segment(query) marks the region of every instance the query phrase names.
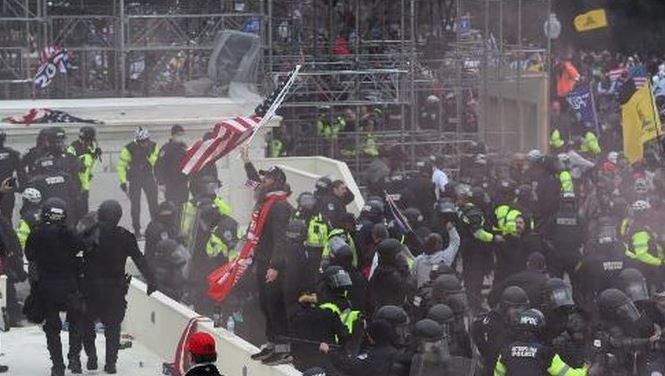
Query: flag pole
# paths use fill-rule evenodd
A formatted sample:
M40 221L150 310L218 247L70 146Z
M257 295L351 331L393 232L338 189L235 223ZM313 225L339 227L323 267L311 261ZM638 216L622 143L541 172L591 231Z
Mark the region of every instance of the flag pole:
M288 92L293 85L303 65L298 64L290 74L289 78L276 98L260 121L253 133L244 144L249 145L252 141L254 137L258 132L261 127L269 122L275 114L277 109L279 108L285 99Z
M591 102L593 113L595 126L596 134L597 137L600 137L600 127L598 119L597 111L595 103L595 99L592 85L589 82L589 91L591 98Z

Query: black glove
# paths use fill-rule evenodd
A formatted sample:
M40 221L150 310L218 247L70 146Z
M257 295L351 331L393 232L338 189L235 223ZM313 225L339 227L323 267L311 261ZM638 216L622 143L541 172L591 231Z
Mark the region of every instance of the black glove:
M151 282L150 281L147 285L147 295L149 296L156 291L157 291L157 286L155 283Z
M128 192L127 183L122 183L120 184L120 188L123 192L127 193Z

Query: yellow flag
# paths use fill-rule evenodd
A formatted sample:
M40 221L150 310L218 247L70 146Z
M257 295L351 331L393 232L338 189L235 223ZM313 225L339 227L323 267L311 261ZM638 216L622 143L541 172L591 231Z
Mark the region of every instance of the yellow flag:
M575 29L579 32L592 30L602 28L607 26L608 24L605 10L601 8L599 9L595 9L585 13L579 15L575 17L574 22Z
M655 101L651 91L650 83L646 83L643 87L636 91L627 103L622 106L622 119L624 146L624 153L631 164L643 158L643 144L656 138L661 132L661 123L659 115L656 109Z

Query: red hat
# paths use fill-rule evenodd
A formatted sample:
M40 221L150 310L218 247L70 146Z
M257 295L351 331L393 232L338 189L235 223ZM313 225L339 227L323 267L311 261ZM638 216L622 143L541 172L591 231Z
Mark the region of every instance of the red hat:
M215 341L213 337L209 334L204 332L197 332L191 335L187 343L187 350L193 354L198 356L215 355L216 353L215 345Z

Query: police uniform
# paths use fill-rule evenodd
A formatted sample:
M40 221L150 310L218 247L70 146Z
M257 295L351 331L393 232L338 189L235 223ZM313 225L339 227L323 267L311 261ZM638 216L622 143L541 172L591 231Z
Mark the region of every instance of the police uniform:
M97 147L97 143L94 140L88 147L80 139L75 141L68 147L67 152L80 160L83 166L83 170L78 175L82 195L79 202L81 213L83 215L89 211L88 209L89 193L96 161L100 156L101 150Z
M80 212L78 206L79 202L78 198L80 195L80 185L75 177L58 167L55 158L48 156L39 159L36 163L39 167L35 170L33 175L26 184L27 187L33 187L40 191L44 201L54 197L62 199L66 204L71 215L67 215L67 222L72 225L76 223L77 217Z
M158 157L158 152L156 143L148 140L146 146L141 146L135 141L128 143L122 150L120 154L117 166L118 175L121 186L129 184L128 191L131 207L131 217L132 223L135 233L139 233L141 226L140 221L141 191L145 191L151 217L153 219L157 211L157 187L153 173L153 169Z
M300 210L295 213L294 218L304 220L307 226L307 236L305 240L305 244L307 255L306 268L305 272L311 275L316 275L321 262L323 250L328 241L328 226L323 216L320 212L312 213L305 213Z
M523 342L519 341L513 343L502 351L494 372L494 376L528 376L536 374L540 375L565 376L586 376L586 369L575 369L568 366L552 348L535 342Z

